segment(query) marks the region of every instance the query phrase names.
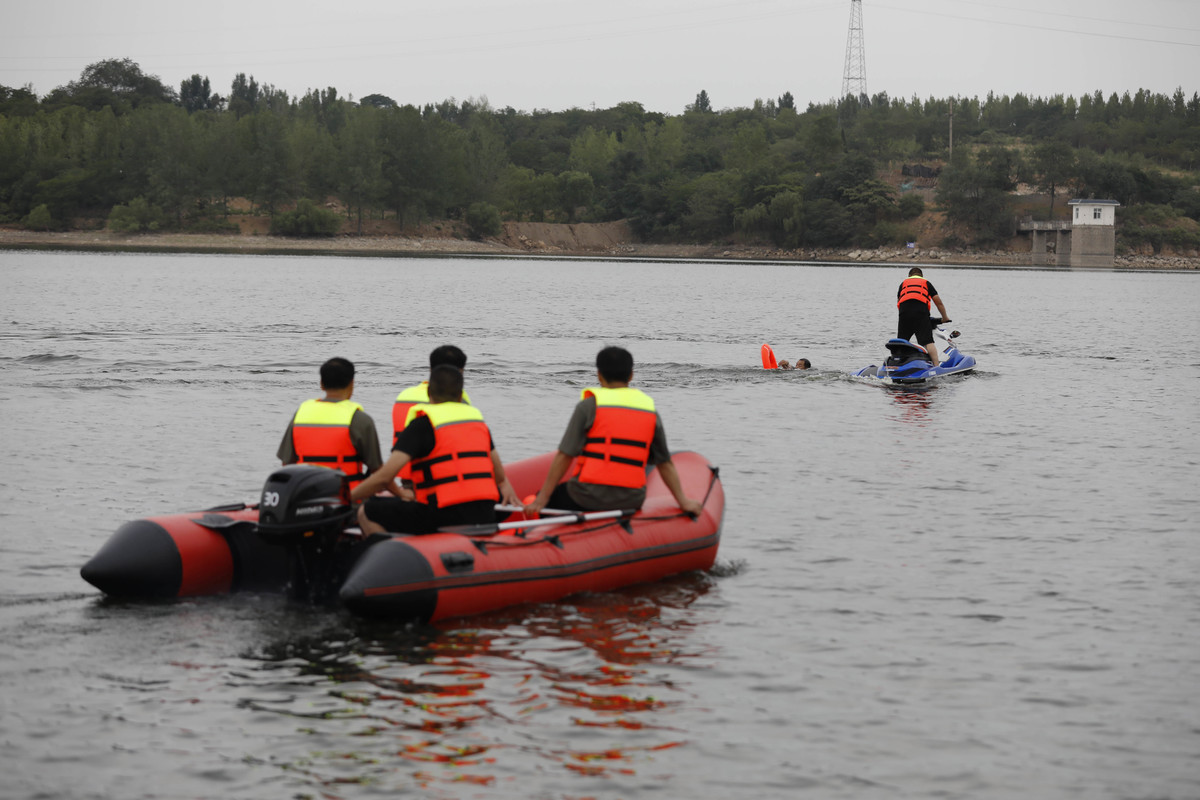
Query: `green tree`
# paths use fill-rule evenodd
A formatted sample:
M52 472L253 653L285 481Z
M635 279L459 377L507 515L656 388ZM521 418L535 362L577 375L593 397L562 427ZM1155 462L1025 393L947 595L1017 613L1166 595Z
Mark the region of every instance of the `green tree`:
M505 199L504 208L516 221L521 222L528 216L532 219L534 206L534 185L536 177L535 171L529 168L511 165L503 171L500 183L500 193Z
M21 116L30 116L38 111L38 102L30 84L20 88L14 88L0 85L0 116L12 117Z
M380 146L378 110L370 107L359 107L357 112L349 117L345 126L336 138L338 145L338 194L346 207L356 214L357 221L356 232L361 233L364 213L384 203L387 191L382 171L383 159Z
M147 170L148 185L151 199L175 220L175 226L182 226L185 212L198 207L198 202L208 195L200 152L197 127L192 124L185 109L169 106L161 106L138 116L138 124L145 124L148 129L146 135L152 142Z
M199 161L199 169L205 180L205 195L217 201L224 215L228 216L228 200L233 197L252 194L250 187L251 158L252 154L248 146L244 144L239 122L232 113L223 113L199 121L199 143L196 157Z
M294 210L273 215L271 222L271 233L278 235L292 237L330 237L335 235L341 230L342 218L337 212L323 208L307 198L300 198Z
M770 232L774 243L784 247L793 248L802 244L804 231L804 203L800 192L785 191L777 194L770 200L769 207Z
M56 227L50 211L46 204L40 204L31 210L24 220L25 227L34 230L45 231Z
M86 204L90 196L89 184L92 175L87 169L70 167L55 172L51 177L38 183L33 202L49 208L52 216L57 220L69 221L80 207Z
M852 244L858 234L859 224L847 208L829 198L817 198L805 203L802 219L808 223L801 237L804 244L820 247L839 247Z
M423 120L419 111L412 106L406 106L384 114L382 120L381 163L382 177L387 187L386 202L400 220L420 220L434 214L440 214L442 207L435 198L440 197L448 188L444 179L439 177L438 145L459 136L459 131L439 128L440 123ZM439 137L434 130L441 130L446 138Z
M209 79L194 73L190 78L186 79L181 83L179 95L181 104L188 113L193 113L199 111L214 111L220 109L224 101L220 96L212 93Z
M365 106L372 106L378 108L398 108L396 101L386 95L378 94L370 94L360 99L359 104Z
M871 179L843 188L842 193L843 203L852 213L875 222L892 215L896 208L895 188L877 179Z
M970 228L977 242L985 244L997 242L1013 233L1013 223L1010 195L1004 187L1010 179L1007 173L999 171L996 165L1007 162L998 152L985 153L977 160L964 149L958 149L951 164L942 171L936 195L939 205L945 209L948 220L965 224Z
M921 195L914 192L910 192L902 195L897 202L897 210L901 219L908 220L914 219L920 216L925 210L925 200Z
M580 171L571 170L562 172L557 176L558 186L558 196L561 200L561 205L569 222L577 222L579 210L590 206L593 202L595 191L594 181L591 175Z
M279 205L289 202L296 194L298 181L293 158L286 135L286 123L284 118L275 112L265 111L242 118L239 122L240 145L244 150L246 171L244 175L243 191L273 215Z
M618 149L617 136L613 133L608 133L589 127L576 136L571 142L569 164L571 169L591 174L594 180L600 181L606 179Z
M113 208L108 219L108 227L112 230L119 233L133 233L155 231L162 227L164 219L162 209L149 203L142 197L136 197L127 205L118 205Z
M1037 186L1050 194L1049 215L1053 218L1056 191L1076 176L1076 159L1074 150L1068 143L1058 140L1049 140L1039 144L1033 149L1032 166L1037 178Z
M239 119L244 116L255 111L258 105L260 92L259 87L253 76L248 77L243 73L238 73L232 82L228 105L229 110Z
M287 146L294 160L295 170L300 186L300 194L322 201L336 193L338 183L337 166L337 150L334 138L328 131L314 120L296 120L287 129Z
M769 159L770 147L767 138L765 124L757 121L742 123L735 130L726 147L725 162L728 168L750 171L758 167Z
M162 83L159 77L145 74L138 65L129 58L104 60L88 65L81 74L80 78L52 91L46 100L53 105L78 105L95 111L108 106L121 113L149 104L175 102L177 97L174 91Z
M492 204L485 202L477 202L469 205L464 217L472 236L477 239L499 235L503 231L503 227L499 210Z
M495 194L502 172L509 163L508 152L498 125L490 114L474 113L470 117L466 127L466 153L469 173L471 181L471 197L476 200L490 201L495 199Z
M689 239L697 241L712 241L731 233L734 228L734 218L740 192L740 176L736 171L727 170L704 175L691 182L686 212L680 220L680 233Z

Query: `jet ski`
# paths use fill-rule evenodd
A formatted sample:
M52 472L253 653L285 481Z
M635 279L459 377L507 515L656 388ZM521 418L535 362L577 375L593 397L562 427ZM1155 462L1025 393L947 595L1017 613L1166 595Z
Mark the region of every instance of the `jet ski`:
M974 370L976 363L975 357L959 352L953 340L961 335L958 330L947 332L943 326L943 320L935 317L932 321L934 325L934 335L940 355L940 364L933 366L926 348L907 340L896 338L890 339L886 344L890 354L882 366L872 365L851 373L856 377L877 379L896 384L916 384L947 375L968 373Z

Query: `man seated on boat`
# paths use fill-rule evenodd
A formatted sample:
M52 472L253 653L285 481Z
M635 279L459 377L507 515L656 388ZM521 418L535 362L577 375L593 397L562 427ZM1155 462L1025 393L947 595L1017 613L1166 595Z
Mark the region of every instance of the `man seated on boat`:
M811 362L805 358L797 358L794 365L785 359L779 363L778 368L782 370L806 370L811 368Z
M282 464L310 464L340 470L352 478L351 485L382 466L377 430L373 420L358 403L350 401L354 391L355 367L348 359L334 357L320 367L320 387L326 393L323 398L305 401L296 412L276 453Z
M595 359L600 386L584 390L558 447L543 485L533 500L523 507L527 515L537 514L544 508L579 510L599 510L640 508L645 501L647 467L653 464L684 512L695 516L703 510L701 503L685 495L670 454L661 420L650 397L629 385L633 375L633 356L626 350L616 346L603 348ZM569 470L569 480L560 483Z
M393 430L393 439L404 427L409 410L415 405L429 402L428 379L405 389L398 394L394 402L392 414ZM430 371L443 364L454 366L461 372L465 370L467 357L461 349L454 345L441 345L430 352L429 359ZM464 389L461 400L470 405L470 395Z
M428 533L445 526L493 523L496 519L495 503L515 504L519 501L505 473L482 413L463 401L463 372L456 367L444 363L432 369L428 386L430 402L410 408L404 428L397 434L389 460L351 491L351 500L364 501L357 518L364 534L387 532L400 533ZM402 467L412 462L415 500L373 496L391 484Z
M429 381L427 380L405 389L398 394L393 404L392 415L393 432L392 439L404 429L408 414L413 406L430 402L428 389ZM441 345L431 351L429 357L430 371L443 364L452 366L463 372L465 368L467 357L463 350L454 345ZM405 499L413 499L410 463L398 473L397 480L402 488L396 489L397 494ZM462 402L470 404L469 394L464 390L462 394Z
M918 266L909 270L909 276L900 285L897 293L898 321L897 338L907 340L916 335L918 345L926 349L933 366L937 366L940 362L934 339L932 322L930 316L930 303L935 303L945 323L950 321L942 301L932 283L923 277L923 272Z

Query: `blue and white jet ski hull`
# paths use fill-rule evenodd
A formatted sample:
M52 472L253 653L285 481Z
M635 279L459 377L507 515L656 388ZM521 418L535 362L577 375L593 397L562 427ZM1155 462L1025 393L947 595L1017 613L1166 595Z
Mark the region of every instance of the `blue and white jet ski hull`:
M870 365L851 374L856 377L876 379L895 384L917 384L948 375L969 373L976 367L975 357L959 352L952 340L957 333L948 334L939 326L935 331L935 337L940 340L942 353L941 362L936 366L931 365L926 349L907 340L893 338L886 343L891 356L881 365Z

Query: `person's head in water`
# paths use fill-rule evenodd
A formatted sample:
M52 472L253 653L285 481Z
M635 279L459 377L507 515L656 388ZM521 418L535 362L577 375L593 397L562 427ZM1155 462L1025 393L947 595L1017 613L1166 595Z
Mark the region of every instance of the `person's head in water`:
M447 402L461 402L463 387L463 372L458 368L449 364L440 364L432 369L428 386L429 399L434 403Z
M344 358L334 357L325 362L320 368L321 389L328 391L343 390L350 386L354 380L355 370L353 363Z
M604 380L611 383L627 383L631 380L633 372L633 358L631 353L623 348L616 346L609 346L602 349L598 354L596 360L597 371Z
M456 367L460 371L464 370L467 359L466 355L461 349L454 345L442 345L431 351L429 359L431 370L436 367L444 364Z

